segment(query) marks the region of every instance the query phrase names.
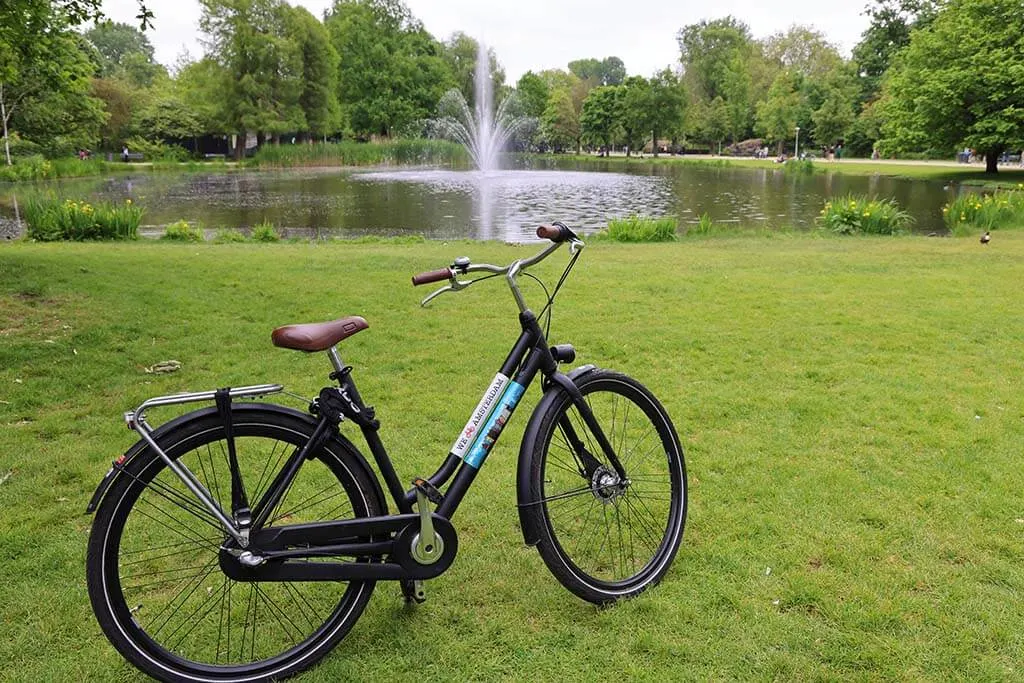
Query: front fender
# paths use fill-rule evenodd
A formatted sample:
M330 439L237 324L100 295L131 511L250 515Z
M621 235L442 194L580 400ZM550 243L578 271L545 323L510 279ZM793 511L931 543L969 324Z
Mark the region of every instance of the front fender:
M543 417L553 404L567 389L559 385L557 379L550 384L535 408L527 425L521 444L517 468L517 504L521 528L526 544L531 546L539 543L541 530L535 526L539 517L532 514L532 508L536 503L536 497L531 491L531 469L534 449ZM576 385L581 377L597 369L594 365L588 364L576 368L563 376Z

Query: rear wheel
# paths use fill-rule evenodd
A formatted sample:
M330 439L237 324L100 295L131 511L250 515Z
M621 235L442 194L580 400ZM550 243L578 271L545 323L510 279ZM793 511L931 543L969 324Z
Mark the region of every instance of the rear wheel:
M93 609L108 639L123 656L149 675L168 681L250 681L282 678L312 666L346 635L363 611L375 584L371 581L327 582L238 582L223 574L219 563L220 547L228 539L219 525L154 451L149 448L127 461L103 501L93 525L87 557L88 586ZM266 527L385 514L382 503L360 457L346 441L331 440L312 458L304 462L289 489L268 519ZM251 502L258 501L289 456L309 439L315 425L299 414L263 406L238 404L232 409L238 463ZM225 511L231 509L227 446L221 420L215 410L201 413L159 438L162 447L169 456L189 468Z
M557 391L546 396L527 429L527 448L531 449L529 518L538 549L548 568L565 587L583 599L602 604L638 594L664 577L682 539L687 503L684 455L671 420L655 397L638 381L613 371L594 370L577 379L576 384L625 470L626 477L621 479L566 391Z

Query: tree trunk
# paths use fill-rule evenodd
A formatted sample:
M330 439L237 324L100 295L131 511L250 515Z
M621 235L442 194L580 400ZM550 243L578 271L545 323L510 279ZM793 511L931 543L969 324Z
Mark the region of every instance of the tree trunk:
M986 174L996 174L998 171L997 165L999 157L1003 151L1002 149L993 149L986 151L985 157L986 161Z
M266 141L266 136L264 132L260 131L256 133L257 150L261 149L264 145Z
M659 157L658 156L658 134L656 129L652 131L652 153L655 158Z
M241 161L244 156L247 133L243 131L243 132L236 134L234 153L234 159L237 161Z
M3 135L5 151L6 164L11 167L12 161L10 154L7 122L7 115L2 83L0 83L0 119L2 119L3 125Z

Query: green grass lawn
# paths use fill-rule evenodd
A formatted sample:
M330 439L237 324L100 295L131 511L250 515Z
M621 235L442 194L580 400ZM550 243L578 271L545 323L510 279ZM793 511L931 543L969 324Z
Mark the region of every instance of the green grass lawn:
M493 680L1019 680L1024 674L1024 467L1024 331L1020 287L1024 279L1024 232L999 231L985 248L976 239L759 237L698 239L665 245L594 245L588 248L555 307L552 342L573 342L581 363L594 363L634 374L659 396L676 422L687 456L691 489L690 514L682 548L664 583L637 599L603 611L582 602L558 585L518 531L514 487L518 439L538 393L533 388L456 516L460 553L451 571L428 584L428 603L405 608L396 585L383 583L354 632L302 681ZM118 681L142 678L107 644L88 607L83 564L90 519L82 511L109 462L134 442L120 415L151 395L272 380L308 397L326 381L327 358L272 348L268 336L275 325L361 314L372 327L340 345L368 403L375 404L403 480L433 472L517 334L514 303L498 279L422 308L408 276L463 255L498 263L534 253L537 248L475 243L377 244L21 244L0 248L0 623L0 679L25 681ZM174 375L147 375L145 367L172 358L183 364ZM557 278L557 256L538 270Z

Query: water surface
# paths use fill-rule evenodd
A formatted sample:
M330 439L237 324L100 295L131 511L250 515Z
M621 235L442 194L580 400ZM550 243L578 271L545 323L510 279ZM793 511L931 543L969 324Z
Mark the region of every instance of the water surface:
M164 225L181 219L200 223L207 229L226 227L246 229L267 220L288 236L422 235L432 239L458 238L530 240L538 224L560 219L585 234L604 227L610 218L636 214L677 216L682 225L695 223L705 212L716 222L747 228L811 228L826 200L849 193L893 198L916 218L915 232L944 232L940 209L957 191L937 182L877 176L858 176L827 173L795 174L776 169L751 169L678 164L577 162L565 163L543 159L519 170L488 173L434 169L310 169L221 173L141 173L103 178L63 181L38 185L67 197L121 201L128 198L146 207L143 232L159 233ZM30 185L0 187L0 233L15 235L13 196L25 197Z

